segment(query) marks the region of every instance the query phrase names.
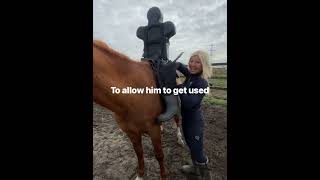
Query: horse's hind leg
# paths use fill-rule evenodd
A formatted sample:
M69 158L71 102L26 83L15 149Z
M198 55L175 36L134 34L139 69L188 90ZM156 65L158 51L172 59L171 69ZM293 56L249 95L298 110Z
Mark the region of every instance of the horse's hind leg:
M127 132L127 134L129 138L132 143L136 154L138 159L138 175L136 179L137 180L142 180L144 175L144 163L143 152L142 143L141 134L137 133L139 132L134 132L130 131L132 132Z
M161 140L160 127L155 125L150 131L149 134L151 138L154 149L154 151L156 158L158 161L160 168L160 173L161 179L165 179L166 177L166 175L164 163L164 156L161 144Z

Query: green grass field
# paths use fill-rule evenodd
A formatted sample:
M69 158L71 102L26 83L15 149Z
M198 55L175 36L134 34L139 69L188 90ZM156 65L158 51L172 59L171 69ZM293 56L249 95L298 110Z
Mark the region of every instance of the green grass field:
M227 88L227 79L209 79L209 84L211 84L215 87Z
M212 72L213 77L220 78L225 78L226 80L227 76L227 70L223 68L214 68L213 67Z
M216 98L212 96L208 95L206 95L203 99L203 104L217 105L224 106L226 107L227 105L227 100L219 99Z
M205 96L202 103L207 104L223 106L227 106L227 91L225 90L210 89L210 94ZM214 87L227 88L227 72L225 69L217 68L213 68L212 71L213 72L212 76L208 81L208 83Z

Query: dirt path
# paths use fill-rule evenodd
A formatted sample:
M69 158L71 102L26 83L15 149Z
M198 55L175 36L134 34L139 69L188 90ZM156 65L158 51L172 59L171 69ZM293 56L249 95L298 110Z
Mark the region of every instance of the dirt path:
M93 148L94 146L93 155L93 180L112 180L116 179L123 180L131 180L136 177L137 159L132 146L128 138L118 127L115 121L114 121L112 112L105 109L98 105L94 104L93 125L94 126L93 133ZM202 110L203 110L206 124L205 133L205 151L209 157L210 161L209 168L212 168L211 175L214 180L222 180L227 179L226 175L227 128L227 116L226 108L218 106L208 105L203 105ZM169 175L168 179L181 180L186 179L179 169L190 157L188 148L178 145L176 135L176 130L174 127L174 122L172 121L164 124L164 131L162 134L162 144L165 157L166 166L169 171ZM154 179L159 179L159 166L157 161L155 158L151 141L149 137L143 137L143 145L145 164L145 180Z

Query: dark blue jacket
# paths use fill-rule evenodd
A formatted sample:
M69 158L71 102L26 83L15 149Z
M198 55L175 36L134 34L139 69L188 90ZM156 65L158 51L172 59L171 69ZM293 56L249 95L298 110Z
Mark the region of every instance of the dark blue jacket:
M176 63L178 64L177 68L181 73L185 75L186 79L184 83L180 85L178 85L178 88L182 88L186 87L187 88L187 92L189 91L188 89L191 88L202 88L204 89L208 87L208 85L207 81L202 78L200 74L192 75L189 71L182 63ZM199 110L200 110L201 104L201 102L205 94L179 94L181 101L181 110L184 111L195 112Z
M200 109L202 100L205 94L179 94L181 102L182 127L186 142L190 149L192 158L193 160L201 163L206 162L206 156L203 149L203 141L204 123L204 119L202 113ZM183 64L179 63L177 69L187 77L184 83L178 86L178 88L182 88L186 87L188 93L188 89L193 88L205 88L209 87L207 81L202 78L200 74L195 75L191 74L187 68Z

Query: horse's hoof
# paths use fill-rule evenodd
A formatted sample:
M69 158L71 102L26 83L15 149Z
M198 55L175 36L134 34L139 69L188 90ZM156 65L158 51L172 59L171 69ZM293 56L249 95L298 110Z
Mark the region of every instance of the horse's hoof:
M143 180L143 177L140 177L138 176L134 179L137 180Z
M167 176L162 176L164 177L160 177L160 180L167 180Z

